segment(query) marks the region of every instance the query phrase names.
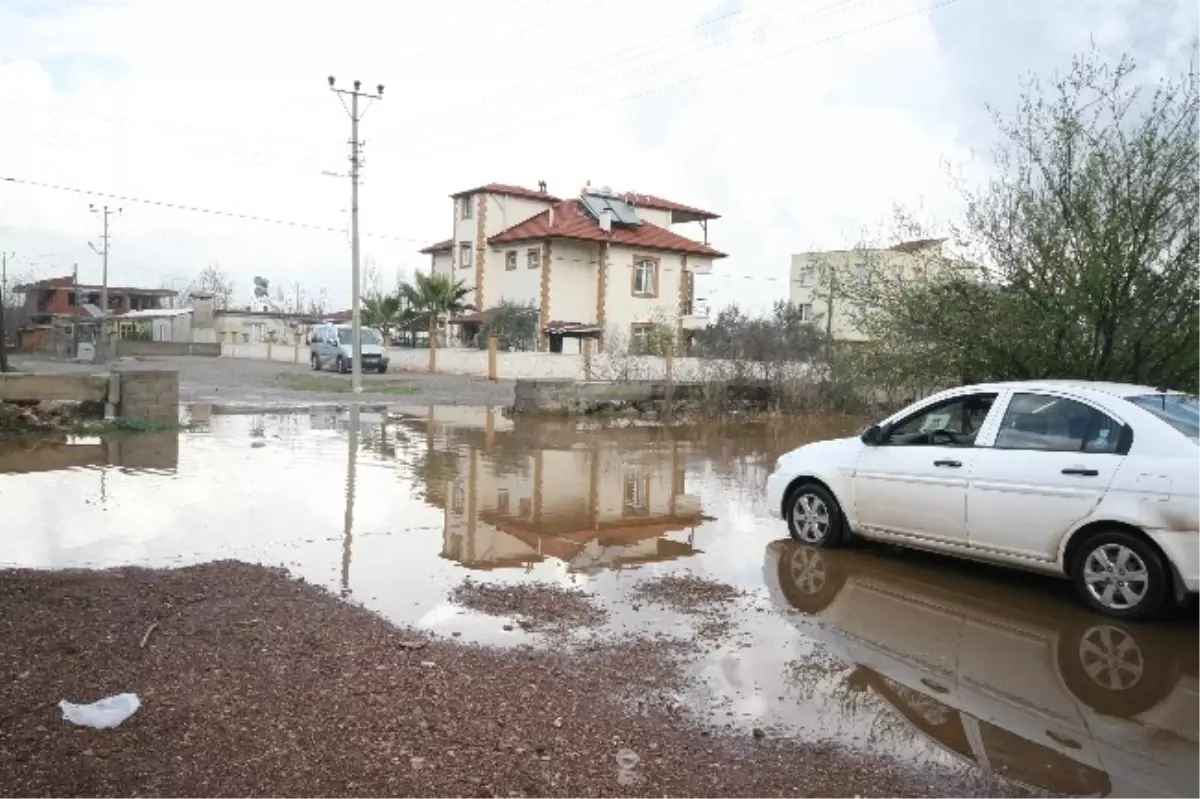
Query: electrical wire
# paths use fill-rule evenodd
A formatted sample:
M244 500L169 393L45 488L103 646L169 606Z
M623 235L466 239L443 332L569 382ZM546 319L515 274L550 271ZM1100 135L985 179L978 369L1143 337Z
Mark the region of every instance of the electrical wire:
M103 198L207 215L303 229L344 234L348 232L346 228L342 228L280 219L196 206L79 188L9 176L0 175L0 183L10 183L45 189ZM360 234L364 237L418 243L427 243L428 239L424 239L367 232Z
M518 125L500 129L491 129L487 134L460 139L439 139L435 148L423 149L409 149L404 152L404 157L427 156L432 152L453 148L457 150L468 145L517 132L574 116L585 111L592 111L659 93L698 81L769 61L823 44L843 39L862 32L875 29L927 12L953 5L961 0L939 0L930 4L859 27L752 58L715 70L682 78L675 81L562 112Z

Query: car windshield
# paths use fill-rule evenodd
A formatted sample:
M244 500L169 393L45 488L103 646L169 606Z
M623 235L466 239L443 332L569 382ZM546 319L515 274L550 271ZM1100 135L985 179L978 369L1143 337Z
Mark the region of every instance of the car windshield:
M374 329L363 327L361 330L361 341L363 345L378 345L382 342L379 333ZM352 343L352 328L351 327L338 328L339 343L348 345Z
M1156 393L1126 397L1127 400L1154 414L1188 437L1200 443L1200 401L1196 395Z

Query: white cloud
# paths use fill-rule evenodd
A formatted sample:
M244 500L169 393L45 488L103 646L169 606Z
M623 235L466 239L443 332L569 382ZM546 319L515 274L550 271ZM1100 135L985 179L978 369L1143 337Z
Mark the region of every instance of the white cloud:
M941 162L965 160L954 119L932 113L952 89L932 14L971 20L988 6L972 0L925 12L928 0L744 0L737 2L517 0L503 5L477 0L421 5L358 1L340 5L186 0L76 0L0 11L0 175L345 229L349 202L347 181L320 173L346 170L348 119L324 85L326 75L386 84L385 98L367 113L360 136L368 142L361 215L364 230L399 239L366 238L363 249L384 269L424 267L418 247L448 235L449 192L486 182L549 183L552 191L571 195L585 180L667 196L723 214L710 228L710 241L731 254L698 291L759 306L786 295L787 254L810 247L839 245L887 217L894 202L922 202L932 215L953 213ZM0 233L5 248L39 255L45 271L66 272L76 260L85 279L99 268L85 243L99 233L89 201L125 207L113 230L113 281L155 284L164 276L188 276L215 259L235 274L246 291L254 274L328 290L334 304L349 297L347 236L0 183Z

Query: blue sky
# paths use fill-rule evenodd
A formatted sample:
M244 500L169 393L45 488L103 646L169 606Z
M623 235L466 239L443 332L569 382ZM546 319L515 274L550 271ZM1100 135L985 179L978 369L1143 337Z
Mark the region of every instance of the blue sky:
M852 244L862 231L887 224L894 204L918 206L927 220L950 220L959 208L944 169L949 162L973 180L985 179L993 130L986 106L1007 107L1015 100L1023 72L1061 69L1093 40L1104 53L1133 53L1148 79L1185 63L1198 24L1196 3L1179 0L1006 0L904 0L609 0L513 0L505 5L476 0L421 5L375 2L285 4L280 0L95 0L24 2L0 2L0 175L345 230L349 195L346 183L321 172L345 172L348 120L325 86L326 75L386 84L385 100L367 114L363 226L370 234L363 247L385 278L427 265L418 248L448 235L449 193L485 182L547 183L558 195L573 195L585 182L659 194L723 214L710 228L710 240L732 255L696 288L718 305L730 300L761 308L786 295L789 253ZM125 211L113 224L112 281L149 284L185 280L213 261L234 275L244 297L258 273L281 285L325 290L335 305L349 297L347 236L112 200ZM0 184L0 249L18 252L17 270L65 274L76 261L85 279L98 279L99 265L86 244L99 232L86 195Z

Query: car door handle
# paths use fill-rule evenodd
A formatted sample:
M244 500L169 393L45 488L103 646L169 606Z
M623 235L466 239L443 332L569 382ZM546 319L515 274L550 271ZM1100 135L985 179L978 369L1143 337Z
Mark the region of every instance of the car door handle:
M949 693L949 689L942 685L924 676L920 681L923 685L932 690L936 693L944 695Z
M1061 474L1068 475L1092 477L1099 476L1099 470L1082 468L1065 468L1061 470Z
M936 460L933 465L936 467L959 468L962 466L961 462L956 460Z

